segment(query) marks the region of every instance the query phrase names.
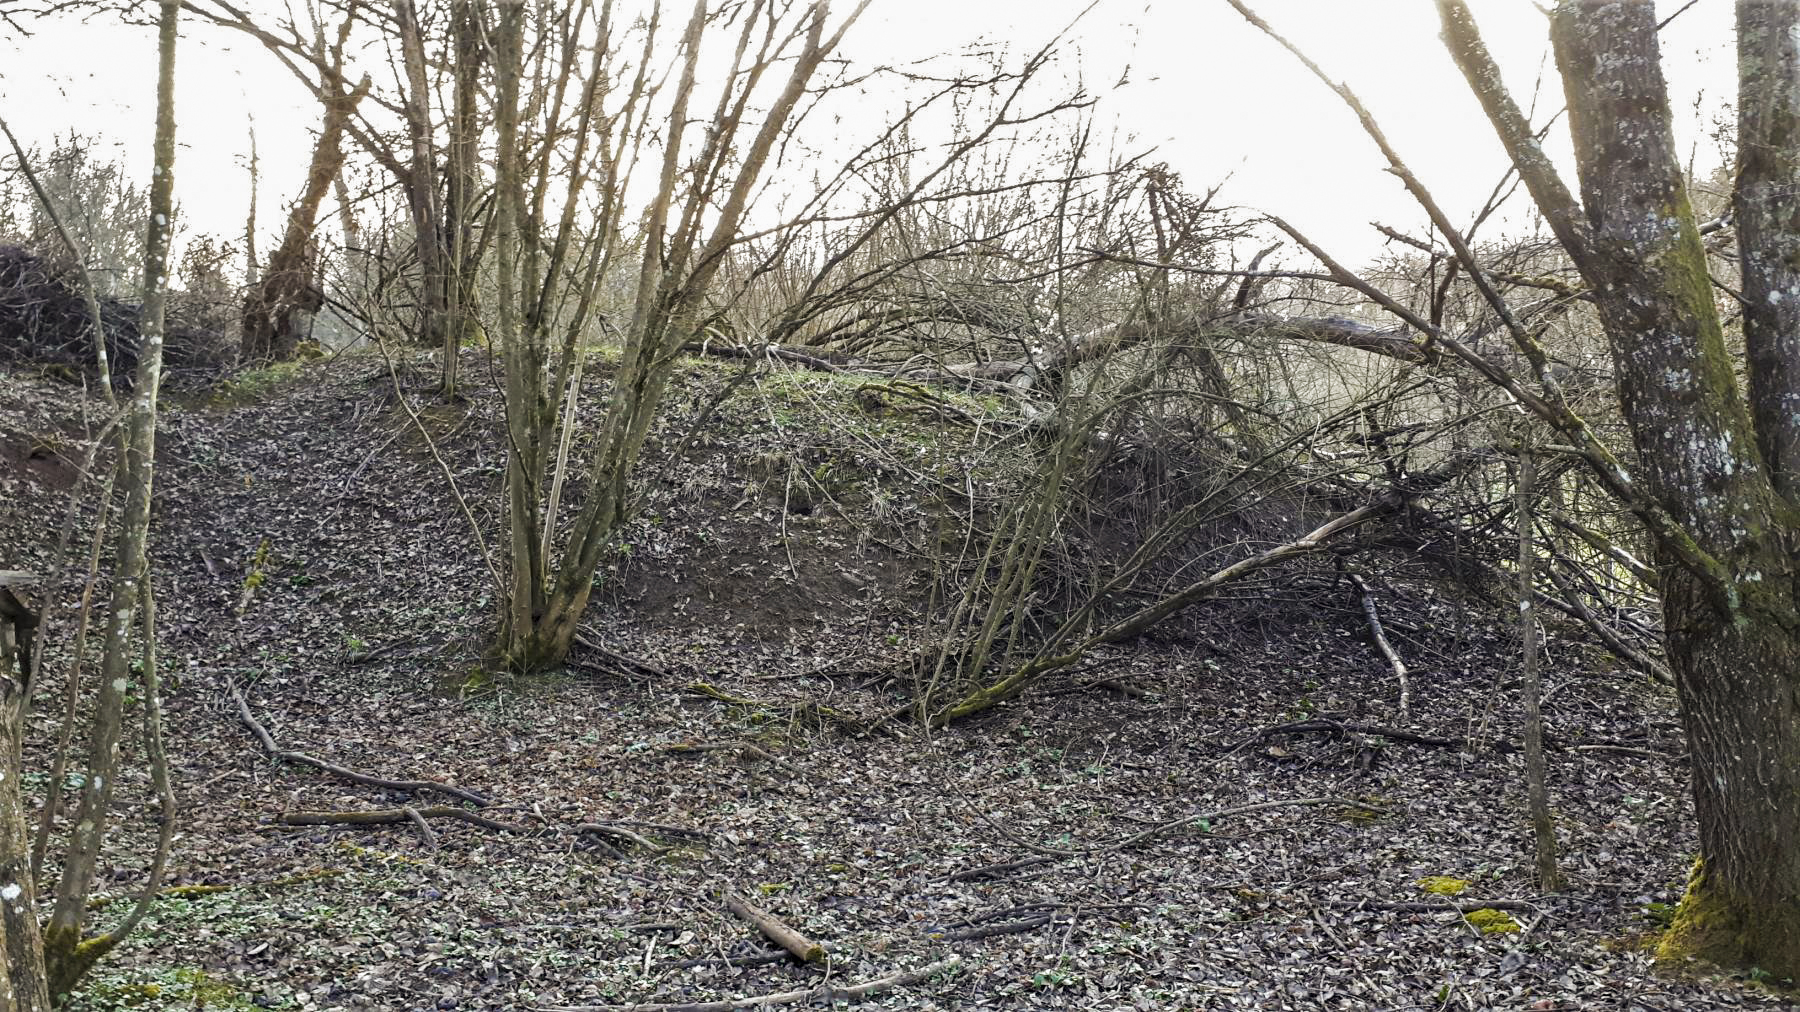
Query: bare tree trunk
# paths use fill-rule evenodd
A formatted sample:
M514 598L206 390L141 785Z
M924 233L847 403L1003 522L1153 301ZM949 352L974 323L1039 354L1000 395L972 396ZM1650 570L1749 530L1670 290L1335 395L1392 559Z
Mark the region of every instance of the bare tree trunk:
M1549 893L1560 888L1554 825L1548 794L1541 687L1534 586L1535 565L1533 496L1535 461L1532 449L1521 441L1518 464L1515 514L1518 531L1518 607L1521 641L1522 692L1524 699L1524 747L1529 813L1533 829L1539 887Z
M336 200L343 245L346 249L359 249L362 244L361 232L355 214L353 203L341 167L333 182L334 196Z
M430 99L423 34L412 0L394 0L394 14L406 82L405 115L410 148L406 187L421 275L420 282L421 344L446 348L444 394L454 393L454 358L447 334L447 274L444 244L441 237Z
M318 311L324 300L312 278L316 247L314 239L320 208L343 164L342 136L353 111L371 85L367 77L354 89L345 93L341 77L333 76L329 83L321 131L314 150L305 187L289 213L282 242L271 256L261 283L250 291L243 308L241 358L249 362L281 361L294 357L300 338L296 313Z
M106 641L79 805L65 854L51 918L43 931L43 959L51 995L66 993L120 939L118 933L84 941L82 931L106 833L116 775L125 698L130 686L134 629L147 578L147 546L153 482L157 410L164 342L168 252L174 229L173 177L175 150L174 65L180 4L166 0L161 5L154 167L150 192L150 225L146 241L144 296L139 322L142 342L120 470L126 498L120 529L106 627ZM147 645L153 645L155 629L147 623L142 630Z
M50 1007L36 912L35 890L29 856L27 817L21 793L22 753L25 715L30 697L27 676L30 666L22 647L35 620L6 587L24 585L24 574L0 574L0 950L6 957L6 971L0 974L0 1012L40 1012Z
M258 283L260 266L256 250L256 238L259 183L259 160L253 116L248 126L249 148L248 169L250 188L245 230L245 281L249 287Z
M479 125L477 103L484 52L473 4L457 3L451 9L454 56L454 75L443 227L447 261L444 266L445 321L441 338L444 359L440 387L444 397L454 397L459 381L459 354L474 322L473 311L474 286L479 266L474 233L475 194L479 183L478 166Z
M528 340L519 308L521 230L525 208L523 159L518 144L525 13L522 5L504 6L491 35L493 40L497 145L493 231L497 255L498 324L506 349L505 370L506 422L509 445L506 490L509 521L510 586L502 618L501 652L510 664L529 670L561 657L537 632L544 613L548 575L539 540L543 439L541 381L544 363L536 342Z
M1645 474L1643 498L1669 522L1654 526L1668 645L1690 749L1702 856L1660 952L1800 979L1800 776L1800 511L1791 497L1796 473L1792 437L1800 428L1800 370L1795 369L1793 318L1784 313L1745 314L1750 398L1739 389L1709 280L1707 262L1676 156L1652 4L1565 0L1553 12L1552 37L1567 96L1582 200L1569 194L1504 85L1463 0L1439 0L1446 43L1482 104L1544 216L1588 283L1611 349L1619 395ZM1791 285L1800 226L1791 185L1800 133L1795 130L1796 5L1747 1L1739 5L1742 165L1752 184L1739 198L1756 220L1738 235L1748 285ZM1784 303L1800 294L1769 288L1761 303Z

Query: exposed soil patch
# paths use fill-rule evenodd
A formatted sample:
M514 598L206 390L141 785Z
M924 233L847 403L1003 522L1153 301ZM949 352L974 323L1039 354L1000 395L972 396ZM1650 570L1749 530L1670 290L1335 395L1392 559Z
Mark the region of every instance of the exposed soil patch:
M641 502L592 609L589 640L567 673L520 682L478 672L492 582L439 466L400 412L380 362L349 356L302 370L254 405L172 410L166 418L154 537L181 824L172 882L232 887L169 897L76 1007L496 1009L707 1000L808 988L826 971L764 956L771 946L719 900L734 889L828 947L831 981L847 985L962 956L954 970L870 1000L869 1007L899 1009L1702 1009L1786 1007L1740 983L1655 978L1644 946L1675 899L1694 843L1674 702L1557 634L1549 642L1551 778L1571 887L1544 897L1531 884L1506 614L1487 615L1418 585L1378 586L1393 642L1413 667L1413 713L1402 723L1389 668L1368 640L1358 597L1327 579L1297 578L1195 613L1194 634L1116 650L1021 701L937 734L901 727L858 736L824 711L870 716L899 702L870 683L920 637L948 476L984 497L1005 495L1005 461L978 455L958 428L865 413L840 379L781 380L727 403L684 454L652 453ZM228 677L281 746L386 777L441 779L497 799L485 814L520 831L498 832L452 820L353 828L284 825L284 814L445 803L343 782L306 767L268 762L238 718ZM501 466L492 394L430 411L433 438L492 543ZM7 458L0 535L10 547L0 566L37 565L54 537L58 481ZM116 839L119 895L130 893L150 810L142 766L129 763ZM0 446L23 415L67 398L67 390L0 376ZM657 439L677 442L699 403L676 400ZM1370 727L1491 746L1476 753L1385 736ZM650 845L575 829L610 820ZM723 383L723 366L694 365L704 383Z

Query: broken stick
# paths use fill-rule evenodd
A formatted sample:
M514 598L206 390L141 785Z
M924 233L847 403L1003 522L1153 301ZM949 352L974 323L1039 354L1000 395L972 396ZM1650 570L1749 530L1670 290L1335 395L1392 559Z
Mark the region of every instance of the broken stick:
M727 893L724 898L727 906L735 914L756 926L763 935L804 963L820 962L826 956L823 947L755 905L736 893Z
M1395 674L1399 687L1399 716L1403 721L1408 717L1410 708L1410 686L1407 666L1394 649L1386 636L1372 592L1360 576L1351 574L1350 579L1360 593L1362 605L1375 643Z

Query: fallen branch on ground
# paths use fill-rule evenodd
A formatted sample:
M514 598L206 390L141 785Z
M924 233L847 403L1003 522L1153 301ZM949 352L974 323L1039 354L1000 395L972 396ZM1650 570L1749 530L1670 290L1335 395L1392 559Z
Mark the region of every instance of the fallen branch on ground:
M974 880L980 878L997 877L1009 872L1021 870L1050 862L1050 858L1046 856L1039 856L1012 861L987 865L961 871L948 876L947 881L953 882Z
M445 806L424 807L404 806L396 808L359 811L282 813L278 821L286 825L343 825L358 826L413 823L428 849L435 850L439 843L427 820L435 818L452 819L497 832L522 833L528 829L461 808ZM493 800L473 791L435 781L404 781L371 776L302 753L280 750L267 728L255 718L242 692L228 676L225 682L237 706L239 716L269 757L312 767L355 784L414 794L432 791L463 800L479 808L494 808ZM654 854L672 849L622 826L629 824L673 835L707 841L707 834L694 830L632 820L586 822L571 827L573 832L625 840Z
M1320 552L1341 535L1400 511L1419 498L1448 483L1476 462L1476 454L1464 454L1431 473L1408 475L1405 483L1381 493L1372 502L1333 518L1300 538L1280 544L1231 564L1160 599L1065 647L1081 627L1066 623L1035 656L990 685L968 690L958 702L931 715L931 723L939 726L982 711L1019 694L1038 677L1080 662L1096 646L1134 639L1173 614L1217 595L1224 587L1286 561Z
M182 884L162 887L155 894L155 899L192 899L234 891L281 888L321 879L338 877L344 873L340 868L320 868L283 876L269 881L216 884ZM102 910L122 901L136 900L138 896L125 894L111 894L92 896L88 902L89 910Z
M1368 735L1432 747L1467 751L1467 743L1462 740L1431 736L1382 726L1346 723L1326 718L1314 718L1264 728L1250 735L1230 750L1234 753L1251 744L1277 734L1325 733L1340 737L1352 733ZM1512 743L1497 741L1490 744L1499 751L1510 752L1519 750Z
M706 682L696 682L683 687L683 691L733 705L775 711L786 709L797 714L808 713L836 724L852 734L861 735L868 733L869 729L867 722L849 713L811 701L792 703L777 703L740 696L724 691Z
M1649 759L1684 760L1688 757L1684 754L1670 753L1630 746L1611 744L1591 744L1573 746L1572 751L1579 752L1599 752L1624 755Z
M597 639L590 639L581 633L577 633L573 638L576 644L600 654L614 664L628 671L633 670L658 679L666 679L670 676L665 669L652 663L611 649Z
M660 1003L639 1003L623 1005L534 1006L535 1012L735 1012L742 1009L754 1009L801 1003L832 1002L857 1002L894 988L913 985L952 969L961 963L961 956L952 955L913 971L898 973L852 986L823 985L812 988L753 997L704 1002Z
M435 851L438 845L436 836L423 814L416 808L408 806L404 810L410 819L416 826L427 849Z
M733 751L745 756L761 759L779 767L797 776L802 772L795 766L754 744L747 742L705 743L690 743L684 742L667 745L663 751L672 754L692 754L719 751Z
M1361 734L1430 747L1470 752L1471 748L1469 741L1428 735L1383 726L1344 722L1328 718L1313 718L1268 727L1254 732L1229 750L1227 756L1274 735L1318 733L1341 737L1351 734ZM1618 741L1588 743L1575 745L1559 740L1546 740L1546 748L1552 750L1607 752L1656 758L1679 758L1670 754L1644 749ZM1502 753L1516 753L1521 747L1511 741L1495 739L1481 743L1486 747Z
M626 841L652 853L660 853L668 851L670 847L658 844L640 834L616 825L597 823L582 823L573 828L577 834L587 834L605 836Z
M1373 594L1363 579L1357 575L1351 575L1350 580L1359 592L1363 608L1375 644L1389 664L1398 681L1399 693L1398 711L1401 719L1405 720L1409 716L1411 695L1407 667L1390 643L1385 633Z
M499 832L519 833L526 832L525 828L486 817L470 810L444 806L423 808L401 808L360 811L308 811L283 813L279 820L282 824L299 826L312 825L368 825L414 823L421 819L448 818Z
M1666 665L1626 642L1622 636L1608 626L1585 602L1576 588L1552 565L1545 567L1546 573L1561 595L1563 600L1575 614L1602 642L1615 656L1648 675L1653 680L1664 685L1674 685L1673 675ZM1558 556L1552 562L1567 561Z
M1032 843L1017 836L983 814L982 818L995 828L1000 830L1020 845L1041 854L1057 857L1077 857L1109 853L1123 850L1161 835L1191 826L1241 814L1281 808L1331 804L1385 814L1386 809L1351 799L1323 796L1318 797L1254 803L1206 812L1163 823L1112 844L1079 849L1052 848Z
M709 957L668 962L656 964L658 969L670 970L675 969L689 969L704 966L724 966L744 968L788 962L792 960L792 955L784 950L772 950L749 956L733 957Z
M724 898L726 905L733 913L754 925L765 937L774 942L803 963L814 963L822 961L826 956L822 946L736 893L727 893Z
M242 693L227 675L226 684L237 706L240 719L252 732L266 755L273 759L313 767L331 775L361 785L408 793L436 792L482 807L491 806L492 800L474 791L435 781L421 780L396 780L372 776L298 752L280 750L265 726L256 719Z
M1019 920L988 924L945 932L937 936L941 941L969 941L992 937L1026 933L1051 924L1055 918L1052 914L1042 914Z

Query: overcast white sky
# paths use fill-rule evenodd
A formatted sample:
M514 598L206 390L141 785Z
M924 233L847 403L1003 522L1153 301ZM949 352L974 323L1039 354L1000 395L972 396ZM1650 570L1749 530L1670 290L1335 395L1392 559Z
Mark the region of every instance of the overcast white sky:
M1104 108L1142 148L1152 146L1197 189L1231 176L1223 195L1231 203L1280 214L1350 260L1362 260L1380 249L1371 219L1412 230L1424 220L1390 176L1346 109L1318 82L1220 0L1101 0L1073 32L1091 89L1105 96ZM1465 218L1478 207L1505 167L1498 147L1439 42L1431 0L1258 0L1258 11L1359 92L1406 158L1455 216ZM265 229L302 179L317 113L305 94L258 46L194 21L187 28L178 60L178 195L189 230L235 236L241 230L249 183L244 170L248 113L255 109L262 162ZM155 50L149 30L109 22L40 24L34 38L0 37L0 112L28 145L72 129L103 136L138 174L147 173ZM889 63L922 60L984 36L1021 53L1034 49L1088 5L1088 0L878 0L846 41L846 56ZM1731 4L1725 0L1698 0L1664 34L1665 65L1687 145L1694 145L1702 166L1718 158L1706 129L1732 91ZM1484 31L1523 103L1544 71L1539 117L1560 108L1560 87L1548 65L1544 18L1528 0L1472 0ZM1663 0L1664 16L1682 4Z

